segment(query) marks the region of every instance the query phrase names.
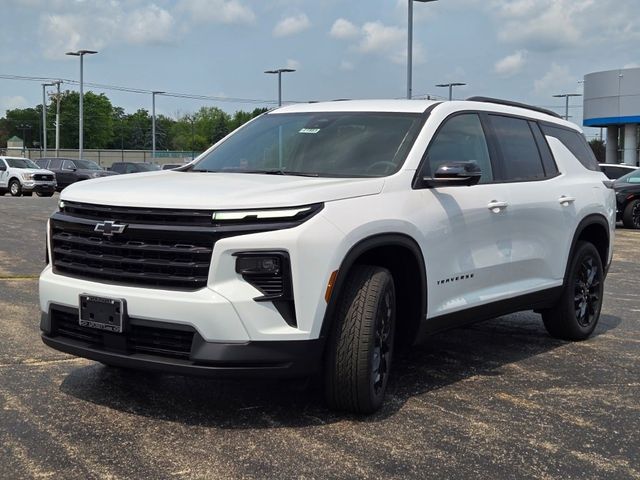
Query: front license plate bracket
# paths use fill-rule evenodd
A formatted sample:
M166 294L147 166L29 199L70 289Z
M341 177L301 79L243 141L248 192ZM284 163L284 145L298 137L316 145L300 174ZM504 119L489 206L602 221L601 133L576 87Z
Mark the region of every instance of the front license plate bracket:
M85 327L92 328L121 334L124 330L125 308L125 301L122 299L114 299L84 294L79 295L79 325Z

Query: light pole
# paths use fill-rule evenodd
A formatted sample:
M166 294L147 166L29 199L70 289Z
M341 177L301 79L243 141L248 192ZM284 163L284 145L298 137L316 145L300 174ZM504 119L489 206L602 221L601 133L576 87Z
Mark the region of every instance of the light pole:
M43 142L43 155L41 156L47 157L47 133L46 110L46 90L45 92L47 86L55 86L57 83L42 83L42 97L43 101L42 106L42 120Z
M264 73L269 74L277 74L278 76L278 106L282 106L282 83L281 79L282 77L282 73L287 73L294 72L297 70L293 69L285 68L280 68L278 69L265 71Z
M56 101L56 118L55 141L56 157L59 157L59 152L60 130L60 103L61 99L60 88L60 84L63 82L59 80L51 83L56 84L57 90L55 95Z
M450 102L452 100L453 88L455 86L465 86L466 84L467 83L457 82L452 82L454 83L440 84L435 85L438 87L448 87L449 91L449 96L448 98Z
M555 98L565 98L565 120L569 120L569 98L572 97L578 97L583 96L580 94L572 93L567 93L565 94L557 94L552 96Z
M155 159L156 153L156 123L155 102L155 95L166 93L162 91L152 91L152 158Z
M67 52L66 55L75 56L80 57L80 88L79 111L79 154L78 158L82 159L83 153L83 59L84 55L93 54L97 54L97 51L87 50L79 50L74 52Z
M412 61L413 39L413 2L416 1L423 3L429 3L427 2L438 1L436 0L408 0L408 29L407 72L407 99L412 99Z

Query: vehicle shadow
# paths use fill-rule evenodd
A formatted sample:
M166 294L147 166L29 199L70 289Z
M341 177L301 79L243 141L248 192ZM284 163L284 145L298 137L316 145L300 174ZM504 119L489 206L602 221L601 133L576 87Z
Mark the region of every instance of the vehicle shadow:
M361 417L329 411L324 403L319 382L304 382L300 380L217 380L142 372L106 367L98 363L73 370L60 385L61 391L76 398L122 412L191 425L233 429L299 427L327 424L348 419L366 422L376 422L392 416L412 397L430 392L474 376L500 376L503 366L543 354L567 343L548 336L538 315L531 312L522 312L433 336L424 343L399 354L395 364L386 402L381 411L372 416ZM586 341L597 342L599 335L617 327L621 320L616 316L603 315L593 337ZM550 359L548 366L553 367L554 360Z

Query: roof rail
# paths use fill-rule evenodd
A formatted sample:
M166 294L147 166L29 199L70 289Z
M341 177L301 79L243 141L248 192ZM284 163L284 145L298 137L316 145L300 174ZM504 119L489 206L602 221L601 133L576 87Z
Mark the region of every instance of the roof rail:
M474 96L466 99L468 101L474 101L487 103L491 103L522 108L546 114L550 115L557 118L563 119L563 117L555 112L544 108L507 100L493 98L489 97L478 96Z

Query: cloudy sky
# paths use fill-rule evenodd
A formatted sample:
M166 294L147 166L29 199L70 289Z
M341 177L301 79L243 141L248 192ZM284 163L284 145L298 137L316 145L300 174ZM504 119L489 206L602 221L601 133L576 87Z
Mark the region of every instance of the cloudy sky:
M78 79L78 59L63 54L70 49L97 49L100 53L85 60L85 82L258 101L226 101L214 102L173 98L158 98L157 111L169 115L193 111L203 105L215 105L227 111L265 106L277 98L276 77L261 73L268 68L291 67L298 71L282 78L285 102L343 98L400 98L406 94L406 46L407 0L1 0L3 24L0 30L0 74ZM494 96L559 108L563 102L551 97L554 93L581 92L580 80L589 72L639 65L640 6L636 0L441 0L430 3L415 3L414 95L446 95L435 83L463 81L469 85L454 91L457 99L473 95ZM0 79L0 116L8 108L30 106L41 101L40 83ZM150 95L104 90L114 102L129 111L150 107ZM582 112L579 99L570 113L574 122L581 123Z

